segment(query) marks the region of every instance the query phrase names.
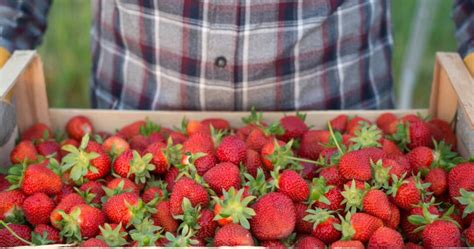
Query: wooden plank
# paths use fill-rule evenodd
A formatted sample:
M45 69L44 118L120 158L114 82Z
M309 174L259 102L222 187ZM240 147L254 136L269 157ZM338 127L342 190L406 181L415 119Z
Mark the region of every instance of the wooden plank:
M474 80L466 68L460 56L456 53L437 53L437 62L442 70L439 70L440 76L439 80L440 86L438 100L438 108L437 110L439 115L454 115L450 113L453 107L452 102L452 91L454 90L462 110L466 113L467 119L473 129L474 129Z
M153 121L170 128L174 126L179 126L183 117L193 120L201 120L206 118L217 117L227 119L230 123L232 127L242 127L241 118L249 115L249 112L203 112L181 111L155 111L105 110L69 109L53 109L49 109L53 129L59 129L63 130L68 120L72 117L78 115L84 115L90 119L97 131L102 131L113 132L118 128L137 120L142 120L146 117ZM331 111L311 111L303 112L307 114L306 124L312 125L317 129L324 128L329 120L340 114L347 114L353 116L357 115L373 121L383 112L391 112L398 116L402 116L406 114L414 114L419 113L423 115L427 114L427 109L417 109L413 110L353 110ZM264 112L264 120L268 122L272 122L281 118L285 114L282 112ZM288 115L295 112L287 112Z
M15 51L13 54L0 71L0 98L4 99L13 87L22 74L29 64L32 61L36 54L35 50L26 50L22 51Z
M13 91L14 103L15 101L17 116L17 123L20 133L35 123L43 123L47 125L51 125L49 114L48 102L42 63L39 56L34 56L31 62L17 80Z

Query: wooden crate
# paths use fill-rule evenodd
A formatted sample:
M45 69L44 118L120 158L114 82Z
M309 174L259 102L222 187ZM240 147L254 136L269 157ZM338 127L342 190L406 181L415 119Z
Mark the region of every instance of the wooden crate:
M12 91L16 107L18 132L22 132L34 123L41 122L49 125L54 129L64 129L65 124L70 117L80 114L89 117L96 129L110 132L126 124L146 117L168 127L179 125L183 117L199 120L209 117L220 117L228 119L233 127L241 126L240 119L249 114L245 112L209 112L187 111L127 111L80 109L67 109L49 108L48 103L41 59L35 51L16 51L0 72L0 98L4 98ZM307 111L307 123L317 128L323 128L330 119L341 113L361 116L373 121L380 114L386 111L390 111L400 116L410 113L416 113L427 114L456 124L456 130L458 138L460 152L465 156L474 155L474 85L473 80L457 53L437 53L431 95L430 107L426 109L365 111L366 110L334 111ZM14 144L13 135L10 143L0 149L0 165L8 165L8 155ZM278 119L284 114L280 112L266 112L264 118L268 121L273 121Z

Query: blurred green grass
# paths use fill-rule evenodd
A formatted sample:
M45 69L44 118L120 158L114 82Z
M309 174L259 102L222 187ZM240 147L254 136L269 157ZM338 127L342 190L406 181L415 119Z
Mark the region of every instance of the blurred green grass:
M89 80L91 65L91 57L89 45L89 32L92 20L90 1L78 0L70 0L66 1L54 1L49 17L49 26L39 51L44 61L50 107L67 107L86 108L90 107L89 98ZM414 107L428 107L435 51L456 51L456 46L454 35L454 27L451 17L452 1L441 1L434 19L432 28L426 49L423 54L422 62L420 63L416 89L414 95ZM393 0L392 5L392 15L394 39L393 64L393 70L395 89L398 90L401 67L406 45L409 38L412 22L416 9L417 1L409 0Z

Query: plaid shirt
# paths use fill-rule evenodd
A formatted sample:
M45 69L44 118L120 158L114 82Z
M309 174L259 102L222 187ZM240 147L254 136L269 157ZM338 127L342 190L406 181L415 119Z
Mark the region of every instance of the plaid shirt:
M244 0L97 0L92 2L94 14L92 33L93 72L91 83L93 107L121 109L216 110L247 110L254 106L261 110L369 109L392 108L391 50L392 42L389 0L260 0L256 1ZM46 27L46 17L51 2L47 0L5 0L0 3L0 45L10 49L31 49L40 43L42 34Z

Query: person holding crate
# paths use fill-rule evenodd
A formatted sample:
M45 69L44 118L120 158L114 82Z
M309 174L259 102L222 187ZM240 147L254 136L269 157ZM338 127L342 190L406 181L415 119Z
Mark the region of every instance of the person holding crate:
M108 1L93 1L94 17L91 40L93 62L91 84L92 106L96 108L131 109L202 110L248 110L253 106L260 110L374 109L393 108L391 64L392 42L390 11L390 0L372 1L327 0L317 1L195 1L176 0L142 1L128 0ZM46 19L52 0L36 0L32 1L0 1L0 65L4 62L13 51L19 49L34 49L40 43L47 24ZM460 42L460 52L464 56L473 51L473 2L468 0L456 0L454 20L458 27L457 36ZM474 55L470 54L465 60L469 68L474 69Z

